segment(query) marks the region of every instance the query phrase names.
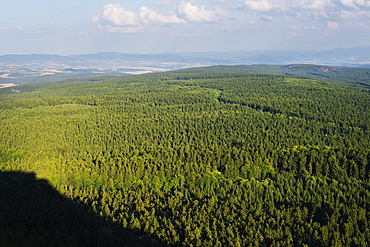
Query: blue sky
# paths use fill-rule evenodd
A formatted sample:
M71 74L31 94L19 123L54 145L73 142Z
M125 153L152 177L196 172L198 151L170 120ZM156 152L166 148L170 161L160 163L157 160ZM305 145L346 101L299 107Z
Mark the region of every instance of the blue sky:
M186 0L140 1L117 0L113 1L99 0L65 0L61 1L45 0L0 0L0 54L27 54L36 53L68 55L111 51L133 53L192 52L206 51L259 50L282 50L286 49L305 50L322 50L370 45L370 1L364 0Z

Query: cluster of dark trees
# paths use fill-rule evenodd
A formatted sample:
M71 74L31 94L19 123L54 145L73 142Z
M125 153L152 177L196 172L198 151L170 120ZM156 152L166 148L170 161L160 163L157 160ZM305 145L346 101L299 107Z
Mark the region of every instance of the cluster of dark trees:
M36 173L34 180L47 178L54 193L51 197L64 202L52 204L59 210L67 207L81 213L81 220L75 221L74 241L64 240L71 246L94 244L100 247L105 240L112 246L136 244L143 245L206 246L366 246L370 241L370 125L370 89L339 82L289 76L239 73L200 73L167 73L124 78L109 78L90 81L69 81L21 86L18 94L4 94L0 96L0 169L8 176L10 171ZM4 243L13 243L18 233L25 237L28 222L11 225L9 218L0 222L7 222L8 228L0 229L0 237ZM59 231L45 229L43 237L26 239L41 246ZM60 235L53 243L67 239L64 225L71 224L68 220L60 225ZM87 225L100 228L91 230L96 240L88 242ZM6 193L19 193L12 184ZM94 214L90 225L85 214ZM12 207L4 200L4 207ZM39 216L47 222L47 217Z

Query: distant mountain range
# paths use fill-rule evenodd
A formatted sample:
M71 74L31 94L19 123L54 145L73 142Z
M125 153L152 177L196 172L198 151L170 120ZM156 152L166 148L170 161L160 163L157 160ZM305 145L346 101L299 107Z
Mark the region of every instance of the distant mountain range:
M246 51L214 52L175 53L145 54L137 54L110 52L103 52L91 54L73 55L66 56L41 54L19 55L4 55L0 56L0 63L16 63L48 61L61 62L87 62L109 60L120 60L136 62L140 61L155 62L173 62L181 64L188 63L199 63L212 65L259 64L274 64L278 65L289 64L312 64L338 66L361 67L370 67L370 46L346 48L340 48L324 51L304 51L282 50Z
M345 67L370 68L370 46L346 48L340 48L324 51L295 51L291 50L279 51L275 50L255 51L206 52L180 53L137 54L110 52L103 52L91 54L71 55L67 56L44 54L16 55L4 55L0 56L0 85L6 86L14 84L22 84L40 82L49 82L66 79L75 78L85 78L106 75L139 74L154 72L159 72L179 69L217 65L274 65L311 64L329 66Z

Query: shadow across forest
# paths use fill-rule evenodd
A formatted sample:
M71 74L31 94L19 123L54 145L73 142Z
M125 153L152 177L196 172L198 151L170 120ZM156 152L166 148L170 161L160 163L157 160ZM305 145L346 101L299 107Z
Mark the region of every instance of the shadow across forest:
M60 194L45 180L37 179L34 173L12 172L0 172L0 246L64 246L62 247L72 246L168 246L166 243L155 237L138 230L126 229L115 223L102 218L95 213L92 208L82 203L75 202Z

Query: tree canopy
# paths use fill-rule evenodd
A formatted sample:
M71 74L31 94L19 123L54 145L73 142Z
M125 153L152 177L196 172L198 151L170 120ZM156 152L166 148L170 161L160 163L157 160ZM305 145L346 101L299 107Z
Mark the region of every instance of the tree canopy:
M104 223L107 230L118 225L122 228L142 233L141 245L161 245L190 246L366 246L370 241L370 163L370 91L367 87L334 80L323 80L314 78L222 71L217 73L197 68L197 72L171 72L140 76L97 78L89 80L70 80L52 83L33 84L17 87L18 93L5 89L0 89L0 171L34 172L37 179L45 179L62 195L77 203L85 205L100 217L113 222L114 226ZM0 237L6 244L8 231L21 229L11 226L6 230L0 229Z

